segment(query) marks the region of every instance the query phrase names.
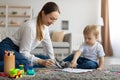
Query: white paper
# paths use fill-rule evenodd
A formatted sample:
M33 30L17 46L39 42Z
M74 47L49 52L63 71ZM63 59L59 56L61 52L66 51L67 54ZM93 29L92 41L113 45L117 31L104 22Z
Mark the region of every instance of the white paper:
M93 71L93 69L76 69L68 68L64 68L63 71L68 72L79 73L86 72Z

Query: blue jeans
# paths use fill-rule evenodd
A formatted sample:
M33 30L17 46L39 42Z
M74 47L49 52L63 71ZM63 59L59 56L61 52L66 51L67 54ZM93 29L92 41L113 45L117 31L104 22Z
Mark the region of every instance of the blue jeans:
M31 62L27 60L19 51L19 47L14 44L10 38L6 38L0 42L0 72L4 70L4 54L5 50L14 51L15 57L15 67L18 68L20 64L23 64L24 66L24 70L26 71L30 63ZM49 59L49 57L42 55L35 55L35 56L40 58L43 59ZM43 67L45 66L39 65L35 65L32 67Z
M98 66L99 65L95 62L89 59L83 57L79 57L77 61L77 67L76 65L77 68L86 69L96 69ZM74 54L72 54L70 55L63 60L63 61L67 61L71 62L74 56Z

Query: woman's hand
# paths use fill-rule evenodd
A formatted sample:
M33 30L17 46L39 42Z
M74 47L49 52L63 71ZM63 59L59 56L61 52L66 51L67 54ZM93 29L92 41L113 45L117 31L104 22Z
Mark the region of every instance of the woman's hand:
M55 61L52 59L42 60L44 59L39 59L38 62L39 64L44 66L48 68L54 65L55 65Z

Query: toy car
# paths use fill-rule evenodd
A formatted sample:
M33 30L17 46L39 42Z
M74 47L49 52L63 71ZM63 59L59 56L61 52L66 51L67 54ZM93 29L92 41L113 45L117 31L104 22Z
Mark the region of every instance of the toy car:
M23 70L17 69L10 69L10 73L9 77L12 78L17 78L15 79L19 78L22 78Z

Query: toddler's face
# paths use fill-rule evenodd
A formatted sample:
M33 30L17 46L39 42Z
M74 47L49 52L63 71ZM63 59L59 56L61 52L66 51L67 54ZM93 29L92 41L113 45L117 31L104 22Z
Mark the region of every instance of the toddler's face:
M94 45L97 39L95 35L92 33L88 34L84 34L84 37L85 43L91 46Z

